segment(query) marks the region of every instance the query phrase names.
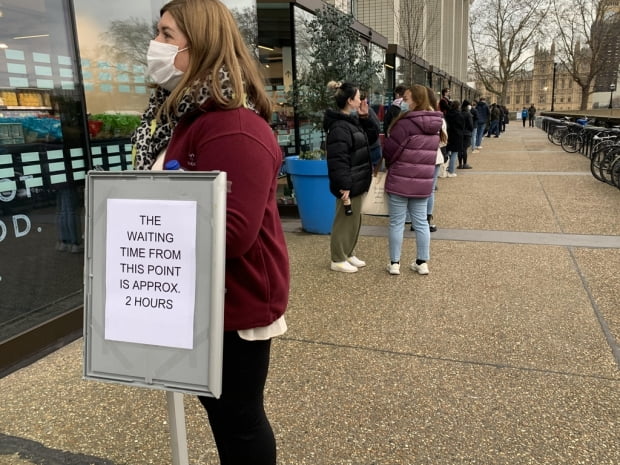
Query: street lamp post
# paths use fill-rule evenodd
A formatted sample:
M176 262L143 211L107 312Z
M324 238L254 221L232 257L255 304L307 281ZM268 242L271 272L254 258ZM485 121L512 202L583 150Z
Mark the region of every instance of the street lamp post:
M556 67L557 65L554 61L553 66L552 85L551 108L552 113L554 110L555 92L556 82Z
M609 85L610 91L610 100L608 108L611 109L613 108L613 92L615 91L616 87L617 86L613 83Z

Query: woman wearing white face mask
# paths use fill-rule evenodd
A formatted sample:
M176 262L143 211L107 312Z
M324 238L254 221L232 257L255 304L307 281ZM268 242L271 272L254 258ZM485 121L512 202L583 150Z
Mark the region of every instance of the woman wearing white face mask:
M225 171L230 185L226 205L226 253L222 395L219 399L199 397L206 410L222 465L276 465L276 446L274 436L263 406L263 393L269 365L271 338L286 332L284 313L288 302L289 274L287 249L276 203L277 177L282 161L281 150L268 123L271 117L271 105L255 60L249 53L230 11L218 0L174 0L162 7L157 36L151 43L148 52L148 69L151 80L157 84L152 93L148 107L134 136L136 169L153 169L175 159L185 171Z
M409 213L416 235L416 260L411 263L410 268L421 275L429 275L428 261L430 257L430 230L428 214L428 199L432 193L442 125L442 113L437 111L429 111L431 106L426 88L420 85L414 85L405 91L404 99L409 105L410 110L400 115L392 124L389 137L385 139L383 151L388 171L384 190L389 195L389 234L388 238L390 260L386 270L392 275L400 275L400 265L404 226L407 213Z
M183 76L183 72L175 64L178 54L188 50L188 46L180 49L177 45L159 42L156 40L151 40L147 54L147 71L150 78L157 84L169 91L173 91L180 81ZM188 68L183 58L179 58L179 65L184 69Z

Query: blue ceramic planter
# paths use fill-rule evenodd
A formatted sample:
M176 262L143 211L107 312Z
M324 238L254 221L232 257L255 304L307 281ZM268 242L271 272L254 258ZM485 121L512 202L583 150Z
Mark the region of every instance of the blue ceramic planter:
M318 234L330 234L335 213L336 198L330 193L326 160L300 160L298 156L286 157L286 170L291 176L299 213L303 229L308 232Z

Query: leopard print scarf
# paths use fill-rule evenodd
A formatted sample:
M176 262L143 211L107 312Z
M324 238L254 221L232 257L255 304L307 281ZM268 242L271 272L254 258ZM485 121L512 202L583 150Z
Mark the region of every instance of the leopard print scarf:
M197 109L211 97L210 80L197 80L191 85L191 90L186 93L169 119L163 114L157 122L154 130L152 129L159 109L171 93L159 86L151 93L147 109L142 115L140 123L131 138L135 149L134 170L149 170L155 162L158 156L168 145L174 128L182 116ZM233 92L228 71L221 67L218 76L223 95L228 98L232 98ZM251 104L247 105L252 108Z

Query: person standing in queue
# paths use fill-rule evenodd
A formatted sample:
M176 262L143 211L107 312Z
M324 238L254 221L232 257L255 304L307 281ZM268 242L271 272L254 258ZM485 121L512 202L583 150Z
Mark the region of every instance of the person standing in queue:
M287 331L284 315L288 303L289 281L288 253L276 202L277 175L282 162L281 150L268 123L271 116L271 104L264 90L263 80L254 58L250 55L231 13L220 0L173 0L161 8L156 37L150 43L147 55L148 73L154 85L149 104L133 137L136 170L160 169L169 160L177 160L185 171L225 171L229 184L226 208L226 248L222 393L220 399L198 396L206 410L222 465L276 465L276 445L273 432L264 410L263 394L269 366L271 339Z
M408 104L409 110L392 123L390 135L384 142L384 156L388 170L385 187L385 191L389 198L389 234L388 238L390 261L386 268L390 275L400 275L400 262L406 213L410 215L416 236L416 260L411 263L410 268L421 275L429 275L428 262L430 258L430 233L428 217L428 199L432 194L442 126L442 113L433 109L429 100L426 88L420 85L414 85L405 92L404 99Z
M330 191L336 198L336 211L330 239L331 270L348 273L357 272L359 268L366 266L365 262L355 256L355 248L357 244L362 220L361 207L363 194L368 191L371 181L372 169L369 145L374 143L378 137L378 129L369 118L368 103L360 98L360 90L351 83L331 81L327 87L333 90L337 110L329 109L325 112L323 126L327 134L326 151Z

